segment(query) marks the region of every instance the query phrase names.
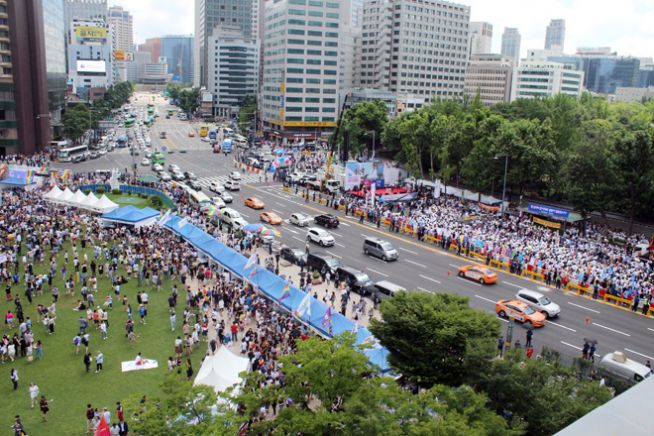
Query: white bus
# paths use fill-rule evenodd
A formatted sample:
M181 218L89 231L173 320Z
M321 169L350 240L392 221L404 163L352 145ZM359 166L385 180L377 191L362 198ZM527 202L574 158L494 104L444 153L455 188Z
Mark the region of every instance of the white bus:
M67 147L58 149L57 158L59 162L77 162L88 159L88 145L79 145L77 146Z

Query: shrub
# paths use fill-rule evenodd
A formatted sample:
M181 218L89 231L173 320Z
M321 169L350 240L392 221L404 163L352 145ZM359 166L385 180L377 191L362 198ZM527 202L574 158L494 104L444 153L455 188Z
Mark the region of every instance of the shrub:
M119 189L115 189L110 192L114 195L121 195L122 193L123 192Z
M92 191L88 189L86 190L85 190L82 192L86 195L87 195Z
M101 187L100 187L98 188L97 188L95 192L97 193L95 194L103 194L105 193L105 189Z
M161 198L155 195L153 195L150 197L150 201L153 206L157 208L162 206L162 202Z

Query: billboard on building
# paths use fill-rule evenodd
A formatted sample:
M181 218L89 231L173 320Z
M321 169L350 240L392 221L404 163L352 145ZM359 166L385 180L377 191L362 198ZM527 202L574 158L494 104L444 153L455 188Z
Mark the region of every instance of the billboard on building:
M114 50L114 59L117 61L125 61L126 59L126 54L124 50Z
M106 74L106 62L102 60L77 60L77 74Z
M79 26L75 28L75 36L77 43L97 43L104 44L107 40L108 31L106 27L93 26Z

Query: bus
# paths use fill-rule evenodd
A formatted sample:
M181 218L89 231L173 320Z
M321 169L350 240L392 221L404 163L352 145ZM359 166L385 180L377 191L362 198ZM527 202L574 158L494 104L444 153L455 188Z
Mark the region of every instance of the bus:
M167 111L167 115L171 117L174 115L175 115L176 111L174 108L169 108Z
M154 116L154 109L155 111L154 107L148 107L147 111L148 115L152 116L153 114Z
M209 129L207 125L202 125L204 126L201 126L199 134L201 138L202 136L203 138L208 136Z
M86 160L88 156L88 145L79 145L76 146L60 148L57 153L57 158L59 162L77 162L82 160Z
M165 163L165 156L159 151L155 151L152 156L151 160L152 164L157 164L164 165Z
M124 122L124 127L126 128L130 128L134 126L135 119L133 118L126 118Z
M210 140L215 141L217 138L217 129L216 127L212 127L209 131L208 136Z
M125 135L119 135L117 138L116 147L118 148L122 148L127 147L128 143L128 137Z
M230 139L228 138L223 141L221 148L224 153L231 153L233 147L232 143L232 139Z

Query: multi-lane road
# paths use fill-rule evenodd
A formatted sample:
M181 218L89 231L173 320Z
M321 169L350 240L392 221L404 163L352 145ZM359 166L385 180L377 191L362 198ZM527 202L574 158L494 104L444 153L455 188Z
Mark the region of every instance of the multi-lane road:
M512 297L520 287L541 291L561 306L561 315L535 331L533 343L539 350L542 345L554 348L569 356L580 356L584 338L598 340L597 355L620 349L636 361L654 360L654 320L607 304L556 290L539 283L500 271L498 283L489 287L456 277L457 267L474 261L442 250L433 245L418 241L357 220L336 212L341 222L339 228L331 232L337 241L335 246L323 249L316 246L311 249L327 252L340 259L342 263L364 271L375 281L387 280L409 289L452 292L469 297L471 306L494 313L495 301ZM166 164L175 163L185 171L193 171L199 178L204 187L214 180L222 181L233 168L232 157L212 153L209 144L188 136L189 122L163 118L165 107L159 107L162 115L150 131L154 147L163 145L176 152L168 154ZM255 211L244 206L243 199L254 195L265 203L265 210L274 211L287 220L291 213L296 212L312 215L334 211L283 191L281 185L260 183L258 175L246 175L241 189L231 206L241 212L248 222L258 222L259 211ZM390 241L400 252L399 260L389 263L363 255L362 242L366 236L376 236ZM124 149L94 160L67 166L76 171L89 171L97 169L123 168L131 164L132 158ZM281 242L289 246L304 247L307 231L284 222L279 228ZM517 326L513 337L524 343L526 331ZM161 142L157 133L162 130L166 131L168 139ZM150 167L138 166L139 173L151 173Z

